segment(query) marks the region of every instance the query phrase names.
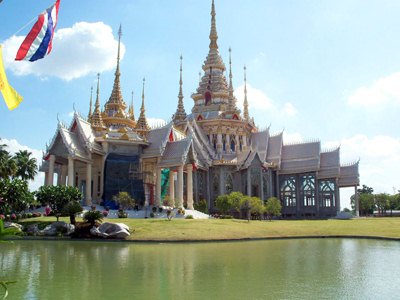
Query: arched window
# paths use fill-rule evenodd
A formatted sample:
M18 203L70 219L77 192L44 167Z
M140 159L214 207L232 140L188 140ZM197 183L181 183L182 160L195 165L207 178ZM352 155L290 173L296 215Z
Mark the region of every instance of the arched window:
M296 205L296 177L294 176L287 176L282 179L281 184L280 192L281 196L281 201L283 202L283 206L288 207L295 207Z
M306 206L315 206L315 176L313 175L304 175L302 176L301 177L301 196L303 199L303 205Z
M222 140L223 152L226 152L226 134L222 134Z
M232 152L235 152L235 137L236 136L232 135L230 137L230 148Z
M335 207L336 205L335 192L336 185L334 180L321 180L319 183L319 193L320 199L319 203L320 207Z
M218 135L214 134L211 136L213 137L212 142L214 150L217 150L217 136Z
M211 95L210 91L206 91L205 96L205 105L207 105L211 104L212 95Z
M231 174L226 174L225 181L225 194L230 194L233 190L233 179Z

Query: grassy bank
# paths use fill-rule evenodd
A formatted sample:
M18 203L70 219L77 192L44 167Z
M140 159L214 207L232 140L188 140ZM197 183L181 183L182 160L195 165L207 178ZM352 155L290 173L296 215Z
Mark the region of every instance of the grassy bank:
M213 240L236 239L261 238L293 237L306 236L368 236L375 237L400 238L400 218L370 218L366 219L344 220L310 220L288 221L259 221L227 220L212 219L208 220L193 220L173 219L169 221L165 219L106 219L106 221L113 222L122 222L128 225L134 231L129 239L138 241L151 240L157 241L192 240ZM20 223L25 224L33 222L39 222L50 223L55 221L54 217L43 217L24 220ZM63 221L69 222L69 218L62 218Z

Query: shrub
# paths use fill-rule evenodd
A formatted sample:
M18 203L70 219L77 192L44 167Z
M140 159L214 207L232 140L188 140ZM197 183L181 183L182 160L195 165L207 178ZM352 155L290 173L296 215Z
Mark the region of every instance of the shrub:
M205 199L201 199L199 202L194 204L195 211L196 210L197 210L204 213L208 213L207 203Z
M101 222L104 217L100 211L88 211L84 213L83 218L86 222L92 224L90 225L94 226L96 221Z
M184 208L178 208L177 213L181 215L185 215L185 211Z
M159 207L158 210L159 213L162 213L163 212L163 208L161 207Z
M0 220L4 220L5 218L6 217L2 214L0 214Z
M167 196L163 201L163 206L171 206L172 201L171 201L170 197Z
M33 218L40 217L43 215L39 212L36 212L32 213L32 215Z
M12 215L11 213L11 220L17 220L17 215L13 213Z
M233 219L233 216L229 215L222 215L218 217L221 219Z
M156 217L155 216L155 215L152 211L150 214L151 219L152 218Z
M102 213L104 217L107 217L109 213L109 211L107 210L103 210Z
M193 215L188 215L184 218L187 219L194 219Z
M113 196L113 200L118 204L121 209L130 209L134 207L135 205L135 200L126 192L120 192L115 196Z
M152 212L155 213L157 212L157 207L153 206L152 208Z
M117 214L118 218L127 218L128 215L123 209L119 209Z

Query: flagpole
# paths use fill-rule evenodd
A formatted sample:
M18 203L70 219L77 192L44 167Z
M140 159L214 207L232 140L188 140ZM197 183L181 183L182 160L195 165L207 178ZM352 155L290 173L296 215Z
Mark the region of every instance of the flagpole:
M37 16L35 16L35 17L23 26L12 35L12 36L16 35L29 25L34 22L37 18Z

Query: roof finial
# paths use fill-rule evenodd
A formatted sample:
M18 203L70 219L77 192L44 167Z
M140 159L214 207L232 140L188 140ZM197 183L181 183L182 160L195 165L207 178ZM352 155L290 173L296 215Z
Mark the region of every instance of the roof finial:
M232 51L230 47L229 50L229 105L231 110L235 109L235 101L233 93L234 92L233 88L232 77L232 66L231 53Z
M182 88L183 83L182 78L182 64L183 58L181 54L180 59L180 77L179 86L178 102L178 106L176 112L173 117L174 122L181 122L185 120L187 115L186 114L183 103L183 97L184 99Z
M243 105L244 109L243 115L246 121L247 120L248 122L249 118L248 106L247 91L247 84L246 69L247 69L245 64L244 69L244 101Z
M135 121L134 110L133 97L134 99L134 93L132 90L131 95L131 103L129 109L129 116L131 120Z
M117 63L117 67L116 74L117 76L117 71L119 76L120 74L119 75L119 70L120 54L120 47L122 32L122 28L121 23L118 31L119 40L118 41L118 46Z
M199 77L199 84L201 81L201 72L198 73Z
M97 88L96 95L95 110L99 109L100 105L99 92L100 91L99 87L100 79L100 73L97 73Z
M215 15L216 17L215 9L214 0L212 0L212 5L211 14L212 18L211 19L211 24L210 37L209 35L210 41L210 49L218 49L217 41L218 37L216 27L216 20Z
M101 131L105 129L105 126L102 119L100 108L100 95L99 97L100 89L100 73L98 73L97 76L97 85L96 98L95 107L92 114L90 121L90 122L95 130L97 130Z
M144 101L145 99L144 92L145 82L145 78L143 78L142 98L142 103L140 111L140 115L137 122L136 127L137 130L139 134L143 137L147 134L146 133L149 129L150 128L147 122L147 120L145 114L145 105Z
M93 90L93 86L91 86L91 90L90 101L89 108L88 119L89 123L92 115L92 102Z

